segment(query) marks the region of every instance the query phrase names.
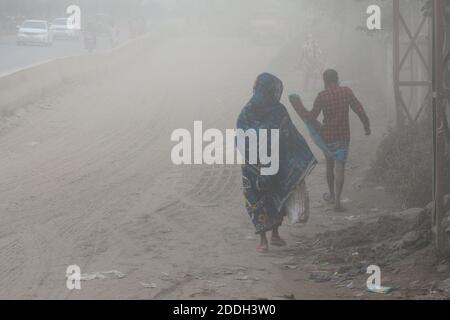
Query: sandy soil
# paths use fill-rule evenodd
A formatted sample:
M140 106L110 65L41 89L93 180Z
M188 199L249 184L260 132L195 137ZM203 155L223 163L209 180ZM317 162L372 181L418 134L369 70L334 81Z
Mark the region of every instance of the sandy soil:
M254 79L277 54L277 49L249 44L239 40L220 40L191 37L167 42L152 51L144 54L126 69L111 73L108 77L65 86L17 113L15 117L2 120L0 141L0 298L39 299L201 299L337 299L362 297L361 292L331 283L319 283L309 280L311 270L316 270L318 266L290 266L294 261L303 260L297 242L300 237L351 225L353 217L366 220L373 212L387 211L392 205L381 191L365 190L358 187L382 132L376 130L372 138L358 137L354 140L346 196L350 212L335 215L319 201L325 189L323 160L319 165L308 181L313 204L312 221L305 227L285 226L281 231L290 244L286 249L275 249L265 256L256 253L257 238L244 209L240 185L240 169L235 166L209 166L176 167L170 162L170 135L177 127L192 130L193 120L203 120L204 126L222 129L233 128L237 115L250 96ZM66 267L79 264L83 274L115 270L123 274L108 274L105 278L82 282L82 290L70 291L65 286ZM362 128L356 127L355 132L362 135ZM295 87L294 78L287 87Z

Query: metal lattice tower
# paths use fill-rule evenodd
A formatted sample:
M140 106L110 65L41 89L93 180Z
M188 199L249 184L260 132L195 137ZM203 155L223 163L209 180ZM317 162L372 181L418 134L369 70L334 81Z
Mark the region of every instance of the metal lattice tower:
M443 220L446 214L444 200L445 158L446 138L450 143L450 134L448 128L448 119L446 115L446 110L450 102L450 81L448 69L450 60L450 48L445 46L446 40L450 39L450 31L445 21L445 0L432 0L431 14L425 14L418 9L418 5L423 5L420 1L412 0L407 1L393 0L394 22L393 48L394 52L394 85L397 119L397 125L401 126L414 123L424 114L432 115L433 121L433 201L432 228L435 247L440 254L446 253L449 248L448 237L444 229ZM404 93L408 88L412 94L421 90L426 92L418 108L414 110L411 104L406 103ZM406 18L409 9L409 14L415 11L416 19L410 19L409 24ZM406 71L408 58L410 63L410 69ZM433 106L430 111L425 110L428 105ZM422 73L413 73L416 69L422 70Z
M407 1L393 0L394 18L393 24L394 72L394 87L397 121L397 125L399 126L418 121L427 105L430 105L431 98L432 78L432 67L431 46L432 32L431 17L424 15L417 9L422 3L417 0ZM422 91L422 96L415 99L415 101L411 98L409 102L406 101L405 94L409 91L410 95L415 95L418 91Z

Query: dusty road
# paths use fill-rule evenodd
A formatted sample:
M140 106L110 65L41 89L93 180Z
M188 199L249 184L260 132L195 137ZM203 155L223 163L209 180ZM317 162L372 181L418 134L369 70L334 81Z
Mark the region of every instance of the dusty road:
M263 71L277 52L276 48L260 47L232 39L219 40L192 37L168 41L142 56L140 60L106 78L94 78L90 81L62 87L1 124L0 141L0 298L39 299L139 299L204 298L271 299L295 297L300 299L353 297L353 294L326 284L308 282L308 272L299 270L293 275L285 270L293 253L287 248L262 256L255 252L257 240L244 209L240 186L239 167L175 167L170 160L170 135L175 128L192 129L194 120L203 120L204 126L222 129L233 128L237 114L250 96L253 82L257 74ZM65 282L66 267L80 265L83 274L93 275L97 272L116 270L123 274L107 274L106 278L83 281L81 291L68 291ZM315 197L323 191L323 164L314 173L309 182ZM297 234L305 232L305 228L285 227L282 232L292 244ZM308 232L313 232L323 224L325 212L314 216Z
M82 40L63 40L55 39L53 45L49 47L37 45L18 46L16 43L16 36L2 36L0 39L0 75L9 73L37 64L53 59L79 55L88 54L87 50L84 48L84 44ZM107 38L100 38L99 36L97 51L104 51L112 48Z

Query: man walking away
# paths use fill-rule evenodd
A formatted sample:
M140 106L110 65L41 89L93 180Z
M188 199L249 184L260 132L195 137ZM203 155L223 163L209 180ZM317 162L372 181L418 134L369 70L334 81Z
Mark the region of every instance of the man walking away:
M321 113L323 113L323 125L321 129L321 135L331 152L340 155L338 160L326 154L327 172L327 181L330 192L324 195L324 199L328 202L334 204L336 212L342 212L346 209L342 206L341 197L344 184L345 167L348 155L350 140L349 107L357 114L364 126L365 132L368 137L371 134L370 123L365 111L351 89L347 87L340 86L339 81L339 77L337 71L330 69L324 72L323 77L325 90L319 93L314 103L313 109L307 115L308 119L316 120Z

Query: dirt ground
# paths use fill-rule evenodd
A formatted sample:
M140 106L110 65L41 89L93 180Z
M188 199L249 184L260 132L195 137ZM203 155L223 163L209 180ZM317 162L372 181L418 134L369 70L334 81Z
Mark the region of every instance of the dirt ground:
M90 81L69 83L19 112L13 117L1 120L0 147L0 298L7 299L349 299L444 298L444 294L435 291L436 282L448 278L448 271L431 273L441 261L435 261L425 242L419 250L403 252L406 256L393 257L391 261L380 261L379 255L364 254L363 249L401 235L396 232L403 224L389 219L378 222L379 217L398 209L394 201L381 189L362 180L386 127L375 123L373 137L365 138L360 124L355 124L346 190L344 196L349 212L336 214L319 200L326 190L323 158L314 147L320 163L308 180L312 204L312 220L305 226L283 226L281 232L290 245L284 249L273 248L269 254L261 255L255 251L258 241L245 210L240 184L240 169L236 166L174 166L170 160L172 130L180 128L193 129L193 120L202 120L205 127L223 129L234 128L237 115L250 96L255 76L266 69L278 49L234 39L218 39L191 37L168 41L149 52L144 53L125 69L113 71L106 77L93 77ZM383 284L398 289L388 296L365 293L366 267L381 262ZM86 278L80 290L71 291L66 288L66 267L78 264ZM296 76L280 74L289 91L296 87ZM367 225L369 244L362 241L358 222ZM392 223L391 232L372 232ZM362 242L347 241L345 235L351 234ZM428 256L427 265L418 257Z

